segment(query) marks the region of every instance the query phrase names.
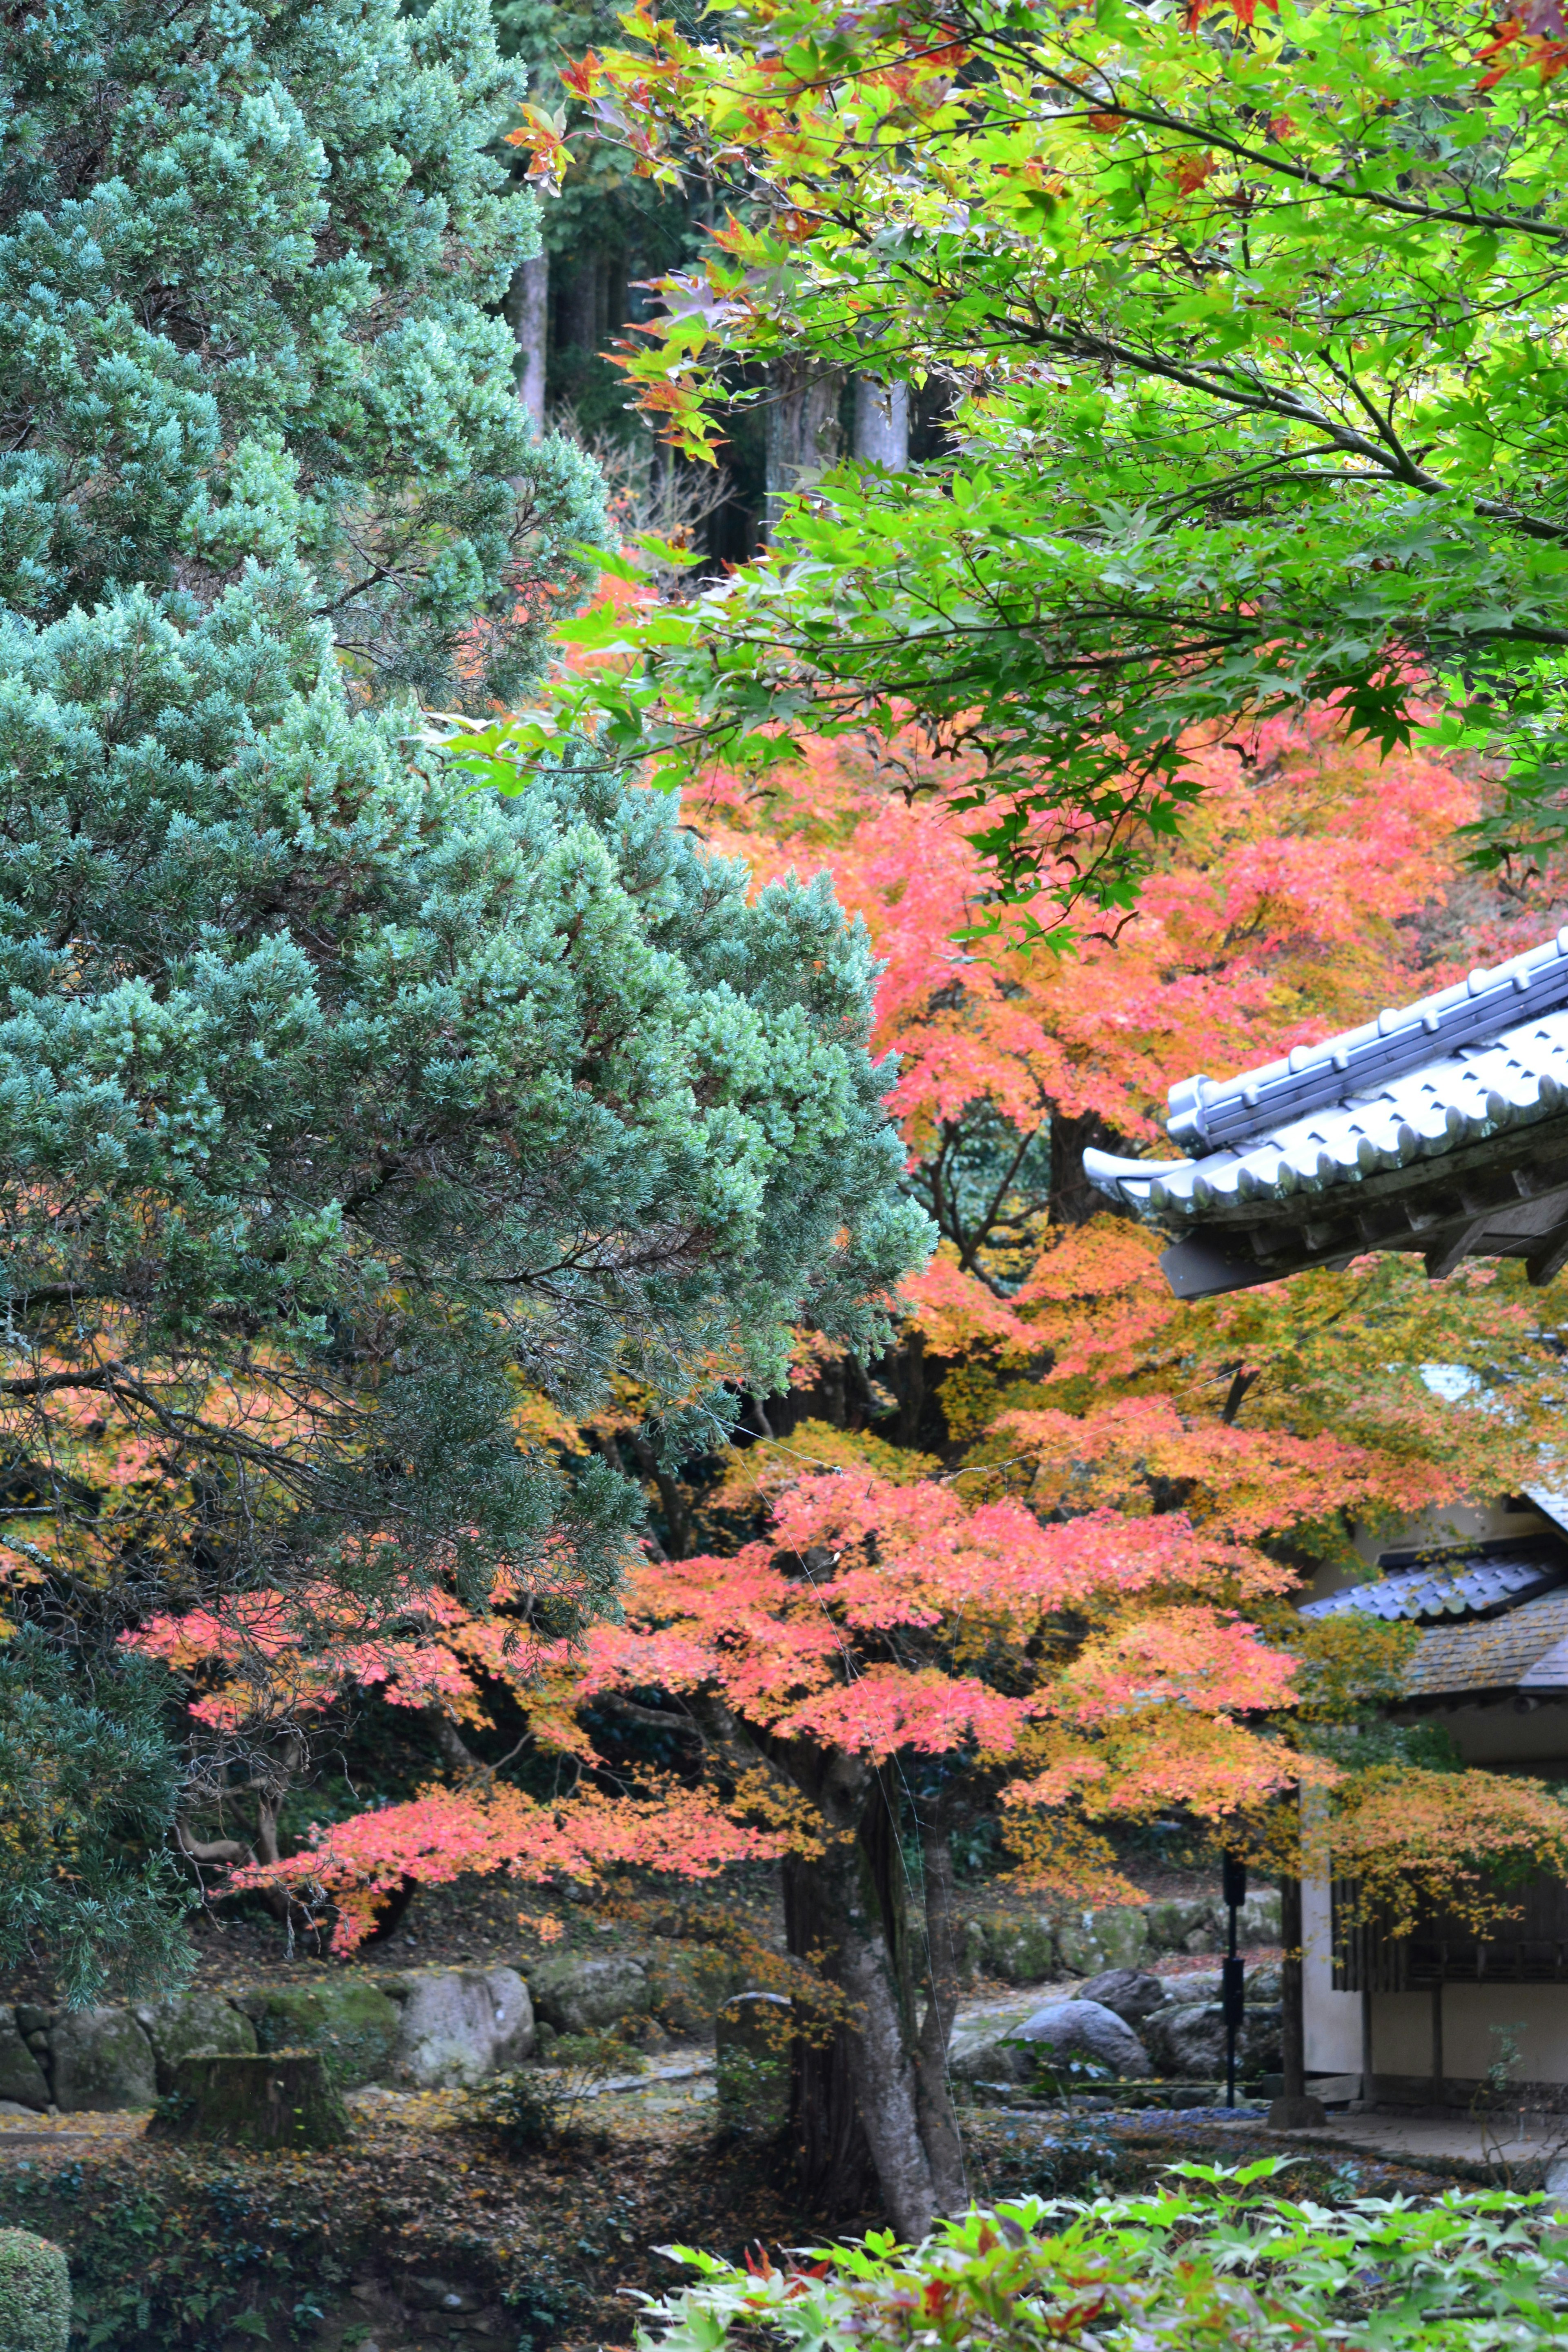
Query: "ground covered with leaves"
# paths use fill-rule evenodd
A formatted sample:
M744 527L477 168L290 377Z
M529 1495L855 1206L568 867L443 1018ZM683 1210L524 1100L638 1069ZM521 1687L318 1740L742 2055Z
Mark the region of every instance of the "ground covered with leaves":
M52 2148L37 2141L0 2143L0 2221L55 2236L69 2252L82 2344L110 2352L233 2352L255 2341L355 2352L426 2352L461 2342L545 2352L630 2343L637 2293L668 2293L676 2274L659 2247L685 2242L738 2260L761 2246L777 2252L876 2225L875 2212L839 2217L835 2230L792 2196L786 2150L765 2137L720 2129L710 2103L661 2112L644 2099L605 2099L580 2116L576 2129L521 2157L496 2145L458 2094L357 2102L353 2142L333 2152L258 2156L114 2138ZM1260 2127L1192 2117L1018 2116L973 2110L967 2123L972 2192L983 2202L1140 2189L1181 2160L1239 2162L1280 2148ZM1442 2176L1316 2147L1290 2170L1294 2191L1340 2205L1357 2196L1441 2193Z

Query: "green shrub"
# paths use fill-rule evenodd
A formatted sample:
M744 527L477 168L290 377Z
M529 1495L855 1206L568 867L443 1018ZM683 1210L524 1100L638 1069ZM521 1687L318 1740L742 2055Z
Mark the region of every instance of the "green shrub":
M1266 2352L1309 2346L1375 2346L1383 2352L1495 2352L1568 2340L1563 2234L1545 2200L1499 2191L1451 2192L1427 2203L1364 2198L1335 2211L1272 2193L1289 2160L1274 2157L1236 2170L1181 2164L1171 2185L1149 2196L1045 2202L1033 2197L945 2222L918 2249L899 2248L889 2232L811 2251L782 2270L672 2249L699 2273L697 2284L646 2303L637 2344L654 2352L862 2352L865 2347L921 2347L921 2352L1032 2352L1047 2346L1093 2352Z
M580 2135L582 2108L610 2079L641 2072L647 2063L635 2048L610 2029L594 2032L552 2036L549 2044L549 2074L531 2069L493 2076L469 2095L465 2110L469 2119L510 2152L523 2155Z
M561 2098L555 2084L536 2073L521 2071L492 2076L468 2096L465 2111L469 2119L510 2154L528 2155L552 2145L561 2125Z
M64 2252L54 2242L20 2229L0 2229L0 2352L66 2352L69 2333L71 2302L68 2264Z

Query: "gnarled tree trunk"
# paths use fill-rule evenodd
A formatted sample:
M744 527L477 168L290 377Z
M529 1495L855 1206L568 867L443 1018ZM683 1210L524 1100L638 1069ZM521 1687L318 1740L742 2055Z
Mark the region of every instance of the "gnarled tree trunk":
M834 2211L852 2212L872 2193L900 2236L924 2236L938 2213L963 2203L962 2155L945 2074L946 2022L952 2009L952 1967L929 1968L930 1922L913 1922L899 1832L898 1796L888 1774L848 1754L791 1748L774 1756L821 1813L829 1832L820 1856L792 1858L785 1874L786 1928L790 1951L816 1969L842 1997L844 2014L820 2035L798 2040L794 2055L791 2116L805 2190ZM938 1910L946 1899L948 1874L938 1871ZM923 2023L917 2017L921 1980L927 1996Z

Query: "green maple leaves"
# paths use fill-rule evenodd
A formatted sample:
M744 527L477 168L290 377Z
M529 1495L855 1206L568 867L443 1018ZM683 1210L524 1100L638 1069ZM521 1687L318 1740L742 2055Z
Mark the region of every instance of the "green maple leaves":
M692 457L711 457L737 387L736 363L780 360L946 388L939 454L904 478L845 467L813 486L775 534L772 557L690 607L679 643L622 637L627 662L591 695L631 756L658 751L672 782L715 754L764 767L807 705L818 732L897 706L988 762L978 798L1000 922L1059 925L1077 901L1127 904L1157 831L1180 816L1195 743L1311 701L1334 700L1385 751L1424 723L1435 671L1447 683L1447 737L1506 753L1512 773L1486 854L1555 840L1568 828L1568 411L1563 337L1568 100L1541 39L1446 5L1187 14L1101 0L1095 11L977 0L931 15L857 10L851 30L820 6L752 0L705 47L645 11L627 20L640 46L595 60L603 119L658 116L650 169L701 171L733 206L700 279L679 289L627 368L638 397Z

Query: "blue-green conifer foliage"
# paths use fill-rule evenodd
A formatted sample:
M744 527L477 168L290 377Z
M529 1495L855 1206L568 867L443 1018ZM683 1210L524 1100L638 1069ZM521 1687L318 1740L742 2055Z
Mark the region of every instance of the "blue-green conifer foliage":
M364 691L410 683L428 698L456 700L453 657L462 640L493 693L509 694L539 663L547 614L581 586L581 545L602 530L600 488L588 462L566 441L534 438L514 394L512 339L497 309L519 261L538 249L537 206L497 158L497 142L523 91L521 69L499 58L485 0L446 0L405 16L389 0L57 1L6 13L0 32L0 594L12 614L39 624L144 587L188 621L253 565L298 577L307 608L328 619Z
M563 589L568 511L595 490L580 458L527 437L491 302L534 228L487 152L507 95L482 5L444 0L416 20L379 5L56 5L0 21L6 121L0 307L9 452L0 468L0 1555L11 1612L73 1656L70 1705L34 1705L22 1650L0 1681L0 1748L17 1752L57 1722L51 1786L89 1790L121 1724L134 1792L55 1843L0 1837L0 1949L46 1934L80 1996L167 1953L168 1887L152 1816L181 1801L148 1759L146 1676L116 1679L119 1636L135 1621L258 1586L350 1597L367 1633L426 1576L452 1574L475 1607L510 1562L553 1632L608 1603L641 1508L640 1490L562 1432L628 1378L642 1385L668 1460L712 1444L742 1382L779 1381L794 1324L875 1345L890 1286L928 1247L868 1049L875 965L823 881L750 891L744 868L711 857L667 797L608 782L583 746L508 802L444 760L407 688L446 671L476 614L492 644L521 498ZM146 1466L147 1514L93 1472L122 1437ZM224 1759L206 1754L192 1790L222 1786ZM120 1812L137 1824L123 1870L113 1860Z

